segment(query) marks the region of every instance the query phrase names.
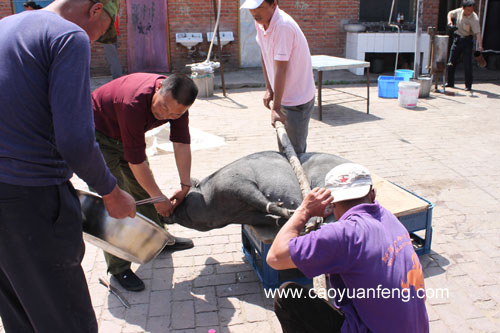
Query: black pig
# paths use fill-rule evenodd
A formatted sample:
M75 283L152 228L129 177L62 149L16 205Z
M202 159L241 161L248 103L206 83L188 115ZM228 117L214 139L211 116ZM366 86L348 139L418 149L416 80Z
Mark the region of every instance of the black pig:
M193 186L183 201L169 218L163 218L164 222L170 224L177 223L183 226L201 231L206 231L217 228L221 228L231 223L257 225L262 224L275 225L279 222L281 226L292 214L302 201L301 191L298 182L289 162L283 154L277 152L267 151L252 154L237 160L225 166ZM321 153L306 153L298 155L312 188L323 186L326 173L336 166L349 161L334 155Z

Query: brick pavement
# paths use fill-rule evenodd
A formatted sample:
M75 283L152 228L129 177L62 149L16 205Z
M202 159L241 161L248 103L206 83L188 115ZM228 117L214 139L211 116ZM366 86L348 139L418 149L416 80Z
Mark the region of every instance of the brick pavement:
M497 152L500 145L500 85L491 83L473 85L476 90L473 97L457 89L458 95L454 97L432 94L430 99L419 100L418 109L410 110L398 107L396 100L378 99L376 86L372 88L371 115L365 115L365 102L337 92L328 87L324 90L324 121L311 120L308 150L335 154L367 166L372 172L409 189L434 203L433 222L434 231L431 254L421 257L427 288L449 288L449 298L428 298L427 306L433 332L500 332L500 204L500 158ZM94 306L101 332L206 332L213 327L218 332L280 332L279 324L272 310L272 302L264 297L262 287L250 265L242 258L240 226L232 226L204 233L174 226L169 229L178 236L193 237L195 248L185 251L161 255L149 264L137 267L137 274L145 280L146 290L140 293L123 292L133 306L127 310L98 283L98 277L105 275L106 268L101 251L88 244L83 266L87 276ZM226 145L217 148L193 152L193 176L201 179L229 162L253 152L277 149L274 131L269 125L269 112L261 106L262 88L230 90L227 99L218 93L213 97L198 100L192 108L190 126L225 137ZM178 182L172 153L151 157L150 162L161 187L169 194L175 190ZM362 86L337 87L364 95L366 88ZM83 186L82 182L75 178L76 187Z

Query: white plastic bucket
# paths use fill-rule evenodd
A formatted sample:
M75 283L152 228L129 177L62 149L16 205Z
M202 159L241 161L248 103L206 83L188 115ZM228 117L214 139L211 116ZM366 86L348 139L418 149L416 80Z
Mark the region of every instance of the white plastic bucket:
M399 88L398 100L399 106L407 108L412 108L417 106L417 103L419 94L420 84L416 82L401 81L398 86Z
M214 92L214 78L213 73L200 73L194 72L191 77L195 83L198 89L198 97L209 97L213 96Z

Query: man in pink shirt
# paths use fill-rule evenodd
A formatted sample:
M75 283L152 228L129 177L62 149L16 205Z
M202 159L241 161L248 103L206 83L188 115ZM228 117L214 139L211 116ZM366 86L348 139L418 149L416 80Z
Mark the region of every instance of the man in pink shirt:
M279 9L276 0L246 0L240 8L249 9L256 22L257 42L261 49L261 56L266 84L266 92L263 99L264 105L272 111L272 125L278 120L285 124L285 128L296 153L305 153L309 122L314 106L315 86L312 69L311 56L306 38L298 25L291 16Z

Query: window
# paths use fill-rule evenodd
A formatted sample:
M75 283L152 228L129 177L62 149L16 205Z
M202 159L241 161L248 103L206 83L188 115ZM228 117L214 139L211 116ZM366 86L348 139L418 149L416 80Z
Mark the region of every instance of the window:
M387 22L390 14L393 0L360 0L360 16L359 18L360 22ZM396 21L396 17L399 12L403 13L405 22L413 22L415 17L416 0L394 0L395 2L392 19L392 23Z

